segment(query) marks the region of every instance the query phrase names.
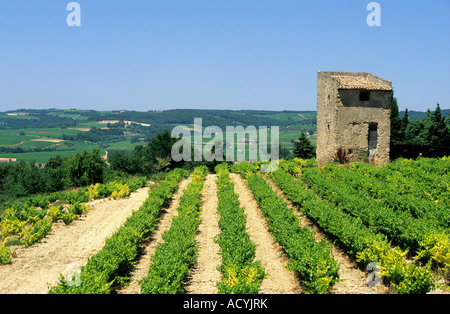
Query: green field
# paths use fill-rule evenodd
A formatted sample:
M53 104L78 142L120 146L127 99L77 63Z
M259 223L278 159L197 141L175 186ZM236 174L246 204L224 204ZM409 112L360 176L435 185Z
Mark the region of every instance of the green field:
M194 118L202 118L203 129L209 126L216 125L222 129L224 140L226 139L226 126L241 126L246 127L253 124L256 128L260 126L280 126L280 145L292 149L294 140L298 139L302 132L315 133L316 112L285 112L209 110L176 110L153 112L116 111L68 110L49 109L47 110L22 110L0 113L0 161L6 162L10 159L18 161L32 161L43 163L58 155L67 156L86 150L91 151L95 148L99 147L103 155L106 151L127 150L133 150L136 145L143 145L158 132L166 130L171 130L177 125L193 126ZM127 121L123 127L113 127L121 130L118 135L111 130L111 125L118 121ZM96 134L94 139L90 138L86 139L82 136L92 134L92 128L99 129L108 137ZM316 138L315 134L309 137L314 145ZM204 138L202 142L209 142L210 138ZM248 153L248 144L245 149ZM131 126L131 122L137 123ZM239 143L235 143L236 149Z

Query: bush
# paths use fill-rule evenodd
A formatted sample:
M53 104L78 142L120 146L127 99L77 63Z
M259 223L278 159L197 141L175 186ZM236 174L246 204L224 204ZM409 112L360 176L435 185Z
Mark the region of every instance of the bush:
M39 220L33 224L29 225L24 228L20 234L20 240L22 244L28 247L39 241L47 235L51 230L52 225L52 221L50 217L46 217L46 218Z
M118 199L122 198L129 197L131 193L130 187L128 185L124 184L117 184L115 187L114 191L111 194L109 198L110 199Z
M69 210L65 210L65 211L60 212L59 219L60 219L67 225L68 225L80 217Z
M437 264L436 267L443 268L443 272L444 271L450 272L450 239L448 234L445 232L441 234L435 234L425 235L424 240L419 243L422 248L417 254L416 259L420 259L431 260Z
M8 240L8 238L7 238L1 243L0 244L0 264L10 264L11 262L11 252L10 248L6 246L6 244Z
M17 219L10 219L2 218L0 224L0 229L1 227L0 233L0 237L2 238L19 233L23 230L27 223L26 221L21 221Z
M49 209L49 213L51 218L53 222L56 222L59 218L60 213L61 209L54 206L51 206Z

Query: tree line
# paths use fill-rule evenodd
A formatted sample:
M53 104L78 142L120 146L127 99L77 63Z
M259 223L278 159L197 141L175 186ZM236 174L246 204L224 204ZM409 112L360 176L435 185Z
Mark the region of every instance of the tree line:
M209 162L205 161L196 162L188 161L175 162L171 156L171 149L177 140L171 137L171 133L167 130L158 133L149 139L148 144L136 146L133 151L125 152L120 151L112 153L109 157L110 166L108 167L98 148L90 152L78 153L69 157L57 156L51 159L44 165L38 165L33 162L28 163L23 161L16 164L10 164L0 165L0 202L8 199L26 196L39 193L50 193L66 189L104 182L109 176L139 175L148 176L171 169L179 167L192 169L200 165L205 165L212 170L217 165L218 161ZM441 145L450 143L450 133L449 122L442 114L438 103L434 112L428 110L426 119L409 121L407 109L403 118L399 117L397 101L393 97L391 116L391 142L396 143L404 143L408 142L424 144ZM293 157L308 158L315 157L315 148L303 132L294 143L294 149L292 153L286 148L280 148L280 158L288 159ZM96 141L101 137L107 135L98 129L94 129L91 133L97 137L89 140ZM110 134L123 132L122 128L111 128Z
M408 109L406 109L403 117L400 118L397 100L394 96L391 106L391 144L398 144L402 143L413 144L436 145L450 145L450 119L448 119L441 113L441 109L438 102L433 113L428 108L425 120L409 120Z
M63 158L59 155L49 160L44 166L31 162L26 162L22 161L16 164L6 164L0 166L0 203L10 199L42 193L50 193L76 187L85 186L96 183L103 183L106 177L107 171L107 165L105 160L101 157L99 149L95 149L91 152L77 153L72 156Z

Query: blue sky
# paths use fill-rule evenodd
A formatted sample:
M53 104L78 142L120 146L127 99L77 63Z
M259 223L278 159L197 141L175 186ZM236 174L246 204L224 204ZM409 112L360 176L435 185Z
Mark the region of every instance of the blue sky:
M368 0L158 0L78 0L81 7L81 27L69 27L66 23L68 0L0 0L0 111L24 108L72 108L101 110L124 109L143 111L179 108L286 110L316 110L317 71L344 71L369 72L392 81L400 109L419 110L434 109L438 101L443 108L450 108L450 0L393 0L377 1L381 7L381 27L369 27L366 22Z

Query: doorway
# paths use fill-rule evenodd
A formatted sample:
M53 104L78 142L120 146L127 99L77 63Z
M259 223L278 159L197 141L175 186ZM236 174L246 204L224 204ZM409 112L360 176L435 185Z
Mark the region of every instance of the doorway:
M368 148L369 162L373 162L375 158L377 147L377 136L378 124L376 123L370 123L369 125L368 138Z

